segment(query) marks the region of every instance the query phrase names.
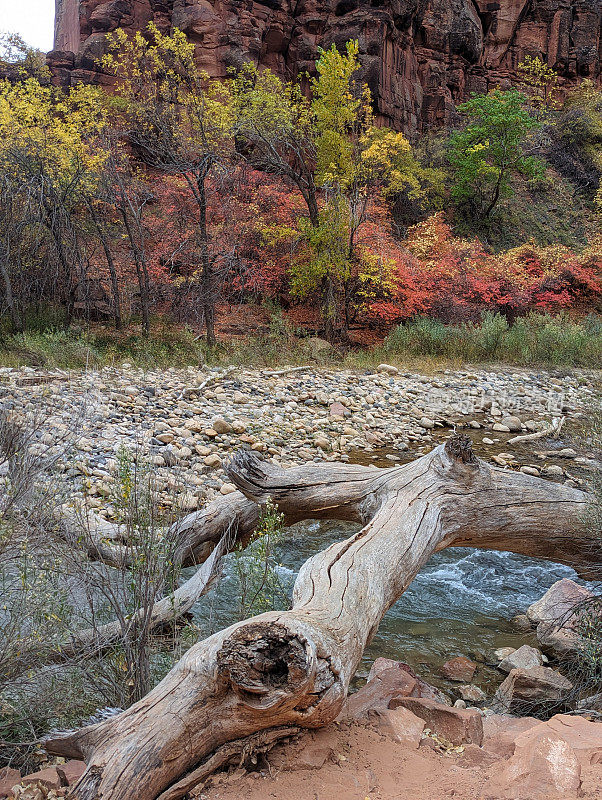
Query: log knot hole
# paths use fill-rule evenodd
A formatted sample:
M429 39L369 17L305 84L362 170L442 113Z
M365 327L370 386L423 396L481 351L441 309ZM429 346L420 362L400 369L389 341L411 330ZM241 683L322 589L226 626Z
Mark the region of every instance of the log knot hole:
M448 439L445 445L445 449L447 453L452 459L471 464L477 463L478 460L472 449L472 443L469 437L463 434L455 434Z
M240 694L253 697L257 700L266 695L286 693L294 694L305 688L314 671L314 666L305 641L281 624L270 622L259 622L243 626L238 629L225 641L217 655L218 672L227 679Z

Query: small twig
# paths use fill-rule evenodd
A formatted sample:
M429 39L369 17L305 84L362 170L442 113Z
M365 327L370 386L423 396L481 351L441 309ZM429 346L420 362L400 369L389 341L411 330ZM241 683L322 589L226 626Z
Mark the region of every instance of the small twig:
M594 709L581 708L579 709L574 709L564 712L570 715L581 716L589 716L597 718L602 720L602 712Z
M311 365L304 365L306 366L291 367L275 371L263 372L264 376L269 377L276 377L295 372L298 372L306 370L311 369Z
M42 740L40 739L30 741L22 742L13 742L4 740L0 740L0 747L10 747L12 748L17 747L21 747L42 746Z

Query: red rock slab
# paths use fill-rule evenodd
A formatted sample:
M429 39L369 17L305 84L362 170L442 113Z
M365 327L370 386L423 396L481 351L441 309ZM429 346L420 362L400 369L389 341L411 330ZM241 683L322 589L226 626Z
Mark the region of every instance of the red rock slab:
M514 753L514 744L517 737L526 731L541 724L541 720L531 717L517 717L500 714L495 714L483 718L483 727L484 733L483 748L490 752L503 758L511 757Z
M483 741L483 727L482 718L479 712L474 710L465 710L446 706L424 698L400 697L391 700L390 709L404 707L425 721L427 727L438 736L457 746L467 743L481 746Z
M573 750L577 759L583 768L595 764L602 764L602 724L586 720L581 717L565 714L558 714L547 721L530 728L517 736L515 740L515 753L526 751L536 746L544 738L556 738L561 739L569 745Z
M404 707L400 707L393 709L378 709L370 712L369 719L384 735L396 742L415 750L419 748L424 729L426 725L425 721Z
M21 779L21 774L19 770L9 767L0 768L0 798L10 797L12 794L12 787L20 783Z
M511 758L493 766L483 794L487 798L491 797L497 800L573 800L578 797L581 783L581 766L572 747L562 738L552 735L544 736L517 750Z
M42 769L34 773L27 775L21 779L21 783L26 786L38 783L48 789L58 789L62 786L61 779L55 766Z

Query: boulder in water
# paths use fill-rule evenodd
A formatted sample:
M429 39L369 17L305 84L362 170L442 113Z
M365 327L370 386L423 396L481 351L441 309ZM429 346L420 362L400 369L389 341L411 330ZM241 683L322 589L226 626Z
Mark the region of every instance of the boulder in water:
M368 676L368 682L378 675L386 670L391 669L399 670L414 679L416 685L414 689L411 693L411 696L427 698L446 705L451 705L449 698L441 691L427 682L417 675L407 663L382 657L378 657L374 662Z
M552 585L542 597L528 608L526 614L530 621L536 625L542 622L549 624L560 624L568 617L576 606L593 597L592 593L586 588L567 578L563 578Z
M520 418L513 416L507 416L502 418L501 425L505 426L510 432L520 432L522 429L522 424Z
M384 658L378 658L374 663L368 677L367 683L356 693L349 695L339 715L338 720L353 719L366 719L370 712L381 709L387 709L393 699L400 697L424 697L436 700L444 704L451 704L447 697L414 674L410 667L404 663Z
M483 690L473 684L468 684L466 685L462 685L458 687L458 691L463 701L477 705L484 703L486 699L486 695Z
M441 669L441 674L450 681L456 681L464 683L468 683L472 680L478 664L463 656L459 656L444 663Z
M579 613L584 604L595 596L586 588L569 579L564 578L554 584L543 596L540 600L530 606L527 611L528 620L537 625L537 638L543 649L557 656L564 656L579 649L581 644L581 638L576 629L579 618Z

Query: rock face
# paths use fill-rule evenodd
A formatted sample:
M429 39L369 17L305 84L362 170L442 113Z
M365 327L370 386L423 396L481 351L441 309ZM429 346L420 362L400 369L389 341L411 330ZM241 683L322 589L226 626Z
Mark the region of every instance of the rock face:
M602 0L377 0L170 0L56 0L55 50L48 57L57 82L66 84L79 80L102 82L109 79L99 73L94 61L102 54L105 33L119 27L135 31L154 21L162 31L178 26L195 42L198 65L214 77L224 77L229 69L250 59L290 79L313 69L319 48L358 39L364 76L372 92L380 118L388 125L411 132L452 119L455 105L473 92L482 92L495 85L508 85L524 55L541 56L568 82L584 77L600 80ZM75 51L72 58L65 51Z

